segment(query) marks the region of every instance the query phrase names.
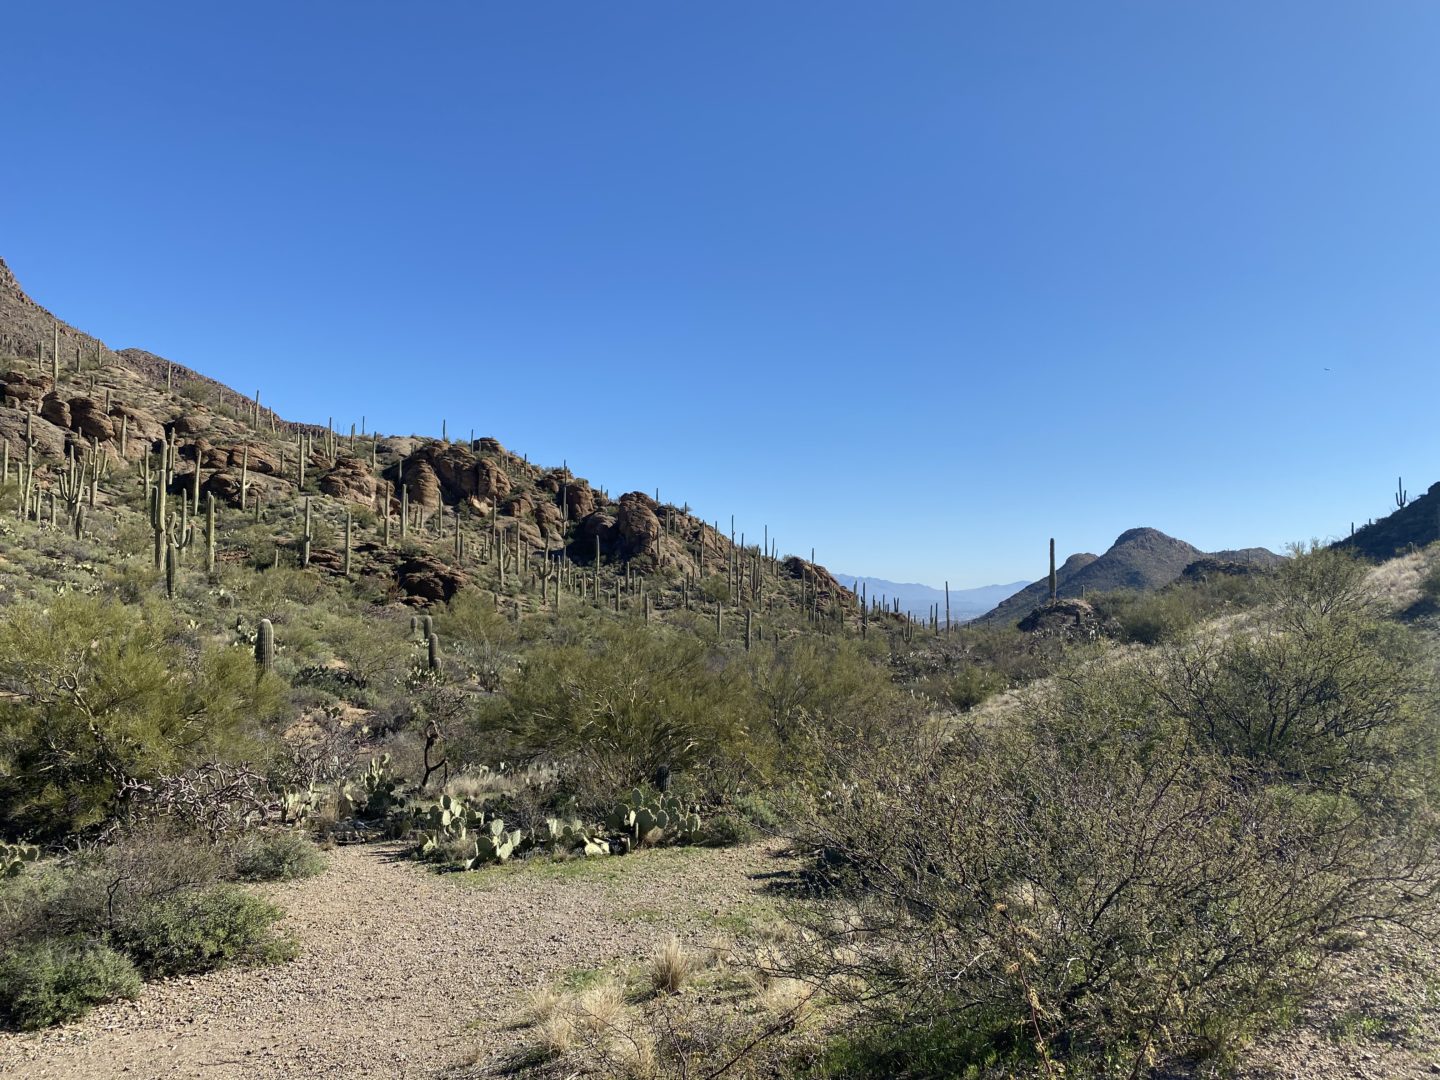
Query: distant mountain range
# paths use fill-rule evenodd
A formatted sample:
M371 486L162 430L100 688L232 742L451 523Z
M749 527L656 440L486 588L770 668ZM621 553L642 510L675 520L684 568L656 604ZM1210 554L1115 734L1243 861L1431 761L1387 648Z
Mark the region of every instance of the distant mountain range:
M901 612L908 612L918 619L928 619L932 605L938 605L939 617L944 620L946 595L943 589L919 583L900 583L878 578L836 572L835 577L844 586L853 587L858 595L863 586L868 597L885 600L890 607L898 598ZM957 623L969 621L989 611L1012 594L1025 587L1028 582L1019 581L1008 584L993 585L964 589L951 589L949 594L951 621Z
M1281 556L1261 547L1206 553L1191 545L1152 528L1137 528L1123 532L1103 555L1080 553L1072 555L1057 569L1057 595L1062 598L1077 598L1085 594L1127 589L1144 591L1160 588L1179 579L1187 567L1203 559L1222 564L1271 565L1281 562ZM1012 594L978 620L989 623L1016 622L1047 601L1049 590L1048 575Z

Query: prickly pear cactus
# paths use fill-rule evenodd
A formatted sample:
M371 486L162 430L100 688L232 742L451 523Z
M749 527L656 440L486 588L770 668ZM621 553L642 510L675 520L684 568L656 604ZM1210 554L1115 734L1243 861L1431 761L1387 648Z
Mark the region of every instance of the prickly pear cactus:
M39 846L20 843L14 844L0 842L0 878L7 878L19 874L26 864L37 861L41 854Z

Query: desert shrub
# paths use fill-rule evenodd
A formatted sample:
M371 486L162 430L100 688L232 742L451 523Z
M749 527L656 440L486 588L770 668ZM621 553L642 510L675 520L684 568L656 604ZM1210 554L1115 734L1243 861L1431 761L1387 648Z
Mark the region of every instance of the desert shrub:
M1421 926L1436 916L1440 874L1430 806L1435 761L1426 690L1404 666L1406 642L1371 620L1352 566L1324 555L1278 574L1266 612L1230 637L1074 669L1028 697L1014 723L865 747L836 745L826 796L799 838L824 854L815 869L834 899L803 918L812 944L797 965L801 973L877 1010L870 1050L896 1045L884 1032L923 1028L950 1042L930 1048L948 1064L1055 1059L1104 1061L1135 1073L1174 1057L1219 1054L1256 1031L1320 977L1323 945L1337 931L1382 922ZM962 1032L945 1021L965 1016Z
M701 830L696 840L699 845L711 847L732 847L751 842L760 835L753 825L741 815L729 809L703 817Z
M253 837L243 842L236 856L236 873L244 881L286 881L315 876L325 869L325 859L316 846L304 837L291 832L285 832Z
M728 676L727 663L696 636L629 625L600 626L596 641L542 645L528 653L506 686L505 695L492 701L480 715L479 736L490 736L498 757L545 758L567 760L576 793L601 810L617 792L651 776L662 763L677 772L689 769L716 771L766 752L749 738L743 685Z
M149 828L123 836L111 846L83 851L59 863L44 863L35 871L5 882L0 889L0 940L79 937L100 940L147 905L182 892L208 887L233 875L233 860L226 849L191 836L172 834L158 828Z
M274 934L272 926L283 914L277 907L229 884L197 890L187 890L143 905L112 932L112 941L132 957L146 977L201 973L236 963L269 963L293 957L296 947L291 939Z
M1195 736L1226 753L1243 757L1267 778L1355 794L1382 789L1400 791L1399 777L1407 775L1422 784L1429 778L1415 776L1416 767L1428 769L1436 750L1434 726L1429 722L1428 666L1420 655L1418 639L1398 625L1378 620L1363 585L1364 567L1341 553L1321 551L1294 558L1274 577L1272 603L1249 628L1168 653L1154 672L1166 706L1185 721Z
M1006 688L1006 681L998 671L972 663L965 663L945 678L939 688L941 699L947 704L961 712L969 711Z
M130 959L104 946L78 940L62 941L41 940L25 943L0 953L0 1024L22 1030L32 1030L79 1018L96 1005L137 996L141 979Z
M256 721L277 713L281 701L273 679L257 679L250 655L241 649L205 648L194 655L172 613L155 603L129 607L113 601L71 594L46 605L16 605L0 625L0 819L0 831L44 837L70 834L102 823L119 811L128 782L143 782L194 762L242 752L249 747Z

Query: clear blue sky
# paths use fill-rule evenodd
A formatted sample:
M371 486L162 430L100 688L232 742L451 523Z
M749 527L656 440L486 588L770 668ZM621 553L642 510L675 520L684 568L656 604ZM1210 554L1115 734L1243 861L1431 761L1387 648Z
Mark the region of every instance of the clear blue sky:
M112 344L145 346L262 396L289 416L400 431L489 433L536 461L569 464L612 490L653 489L756 536L767 523L782 545L853 573L966 586L1042 575L1048 536L1065 552L1103 549L1126 527L1149 524L1209 549L1325 537L1387 510L1397 473L1416 495L1440 475L1440 5L1426 0L1136 0L1132 2L567 2L105 3L8 4L0 251L39 302Z

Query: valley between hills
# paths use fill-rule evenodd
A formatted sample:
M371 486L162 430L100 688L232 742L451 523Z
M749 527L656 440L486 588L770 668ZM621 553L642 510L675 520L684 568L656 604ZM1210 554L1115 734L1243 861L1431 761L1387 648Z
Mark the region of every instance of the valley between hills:
M1438 486L1329 548L1204 552L1148 526L1126 530L1105 553L1062 556L1040 580L951 593L833 571L668 501L535 461L491 436L429 438L275 414L265 400L142 349L114 349L43 309L0 264L0 1075L20 1077L780 1077L1421 1077L1440 1069L1435 933L1440 927Z

